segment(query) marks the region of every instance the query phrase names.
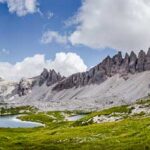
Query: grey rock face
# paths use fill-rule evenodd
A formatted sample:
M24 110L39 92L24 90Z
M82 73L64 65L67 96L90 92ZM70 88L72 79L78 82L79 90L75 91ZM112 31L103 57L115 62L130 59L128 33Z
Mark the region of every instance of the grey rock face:
M113 63L113 60L109 57L111 56L107 56L103 61L101 65L100 64L99 69L104 69L105 70L105 74L109 76L111 76L111 71Z
M144 70L150 70L150 47L148 51L145 59Z
M75 87L83 86L91 84L99 84L106 80L107 78L112 76L116 74L118 74L126 80L128 79L128 75L129 73L133 74L137 72L141 72L146 70L150 70L150 50L149 48L147 55L142 49L139 53L137 58L136 54L132 51L129 57L128 52L123 59L121 52L119 52L113 57L108 56L99 64L88 71L81 73L74 74L58 83L53 89L54 90L61 90L70 88Z
M137 58L136 54L132 51L130 55L130 59L129 68L130 73L134 74L136 72L136 68Z
M124 57L120 70L120 74L123 75L123 76L128 74L129 70L129 66L130 58L127 52L125 55L125 59Z
M139 52L138 59L136 67L136 70L140 72L144 71L144 65L146 57L146 55L144 51L142 50Z
M103 68L105 71L105 75L109 76L110 77L119 72L120 68L122 64L123 59L122 56L121 52L117 52L119 53L117 54L112 58L109 56L104 59L100 66L102 70Z
M48 75L47 82L46 81L47 86L49 86L61 80L62 78L60 74L55 72L55 70L50 70Z
M45 83L47 86L51 86L53 84L62 80L63 79L65 78L63 77L58 73L55 72L55 70L52 70L48 71L48 70L44 68L43 71L40 76L35 78L29 79L21 79L21 80L18 85L17 92L19 96L27 95L28 93L32 91L32 87L36 85L41 86Z
M54 90L59 90L68 89L74 87L76 88L82 86L88 85L93 83L97 83L98 84L102 82L107 78L105 69L102 68L102 66L97 67L97 66L93 68L86 72L82 73L78 73L74 74L58 83L53 89Z
M46 81L49 75L49 74L48 70L44 68L44 69L40 76L39 83L40 86Z
M30 91L31 93L32 85L32 81L25 79L21 79L21 80L18 85L18 95L21 96L27 95Z
M119 51L117 55L116 55L112 58L115 65L120 66L121 65L123 60L121 52Z
M74 74L66 78L62 77L59 73L57 73L53 70L47 71L49 70L45 69L43 71L36 81L41 87L44 83L48 86L52 86L50 85L56 84L53 88L53 90L55 90L59 91L64 89L75 88L87 85L94 84L99 84L103 82L108 78L113 76L116 74L118 74L126 80L128 80L128 74L130 73L132 74L145 71L150 69L150 48L147 53L146 55L142 49L139 53L138 56L132 51L130 55L129 56L127 52L125 56L123 59L121 52L119 52L114 56L112 58L108 56L100 63L96 66L85 72L79 73ZM30 91L32 87L34 82L30 83L25 80L21 80L19 84L18 92L20 96L24 95Z
M93 78L93 82L91 83L101 83L107 79L107 75L106 77L104 70L100 69L102 70L97 71L92 78Z
M117 73L119 73L120 68L123 60L121 52L117 52L119 53L112 58L113 62L113 65L111 71L111 76L112 76Z
M62 78L60 74L55 72L55 70L53 70L53 69L49 71L46 69L44 69L40 76L39 82L39 86L40 86L46 82L46 85L49 86L61 80L62 80L63 76Z

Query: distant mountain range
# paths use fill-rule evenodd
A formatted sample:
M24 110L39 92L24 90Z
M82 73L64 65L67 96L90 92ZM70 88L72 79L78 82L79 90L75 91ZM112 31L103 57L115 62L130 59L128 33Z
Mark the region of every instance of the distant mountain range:
M45 110L50 109L50 110L79 109L100 109L113 106L132 103L138 99L145 97L150 93L150 48L146 54L142 49L139 53L138 56L132 51L130 55L126 53L124 58L120 52L111 58L110 56L106 57L103 61L88 71L74 74L68 77L64 77L62 76L54 70L50 70L44 69L41 75L28 79L23 79L18 83L14 83L2 80L0 80L0 86L1 90L0 95L0 101L6 103L10 106L32 105L41 109Z

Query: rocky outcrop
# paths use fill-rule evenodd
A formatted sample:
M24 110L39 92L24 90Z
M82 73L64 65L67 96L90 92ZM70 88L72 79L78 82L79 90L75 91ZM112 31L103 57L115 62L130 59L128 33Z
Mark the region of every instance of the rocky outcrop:
M127 52L125 55L125 57L122 61L121 67L119 68L119 72L121 76L126 76L128 74L129 70L129 65L130 57Z
M139 73L140 72L144 71L144 65L146 57L146 55L144 51L142 50L139 52L138 59L136 67L136 69Z
M48 70L44 68L44 69L40 76L39 83L40 86L48 79L49 75L49 74Z
M60 73L56 73L54 69L53 69L49 71L48 70L44 68L44 69L40 76L39 82L39 86L40 86L45 83L46 83L47 86L50 86L55 83L63 79L64 77L61 76Z
M21 81L19 82L17 90L19 92L17 92L19 96L23 96L26 95L32 91L32 87L36 86L35 85L39 86L43 86L41 85L46 84L46 86L50 86L57 82L61 81L61 80L65 78L63 77L58 73L54 72L56 71L52 69L53 70L48 71L48 70L44 68L43 71L40 76L34 78L28 79L21 79Z
M132 51L130 55L129 69L130 74L131 73L135 73L136 72L136 68L137 58L136 54Z
M123 79L128 79L127 76L130 72L130 74L134 74L138 72L142 72L148 70L150 70L150 48L147 53L146 55L142 49L139 53L138 56L132 51L130 55L127 53L126 52L124 59L122 56L121 52L119 52L113 57L107 56L101 63L96 66L92 68L88 71L82 73L78 73L74 74L58 83L53 89L54 90L61 91L59 90L68 89L74 87L78 87L87 85L92 84L99 84L106 80L107 78L112 76L116 74L119 74L125 78Z
M50 70L48 76L46 84L48 86L50 86L55 83L63 79L63 77L61 77L60 73L56 73L55 70Z
M21 79L21 80L18 85L18 95L21 96L27 95L30 91L31 93L32 85L32 81L27 79Z
M123 58L121 52L119 52L114 56L112 58L108 56L100 63L96 66L92 68L88 71L74 74L66 78L63 77L53 69L49 71L46 69L44 69L40 76L39 75L38 79L34 80L34 82L30 83L25 80L21 80L19 84L18 92L20 96L27 94L31 89L35 82L36 82L37 85L41 86L44 84L47 86L52 86L50 85L56 84L53 88L53 90L59 91L65 89L69 89L75 87L75 88L87 85L94 84L99 84L103 82L108 78L113 76L116 74L118 74L126 80L128 79L128 74L136 74L134 73L150 70L150 48L147 53L147 55L142 49L139 53L138 56L132 51L129 56L127 52Z
M150 47L149 49L146 56L145 57L144 70L150 70Z

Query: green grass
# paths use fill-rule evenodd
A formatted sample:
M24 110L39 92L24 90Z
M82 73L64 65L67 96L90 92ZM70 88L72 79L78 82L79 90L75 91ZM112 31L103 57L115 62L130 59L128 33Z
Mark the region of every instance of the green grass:
M0 113L1 117L3 115L9 115L24 114L34 113L38 110L36 108L29 106L20 106L22 107L18 107L12 108L14 107L8 108L3 108L5 107L0 108Z
M58 112L60 111L54 112L41 112L31 113L25 116L20 117L24 120L28 120L41 122L46 124L46 127L29 128L29 129L22 128L14 129L8 129L0 128L0 150L92 150L150 150L150 117L146 117L142 115L135 116L131 117L128 117L121 121L115 122L96 124L89 124L82 126L80 125L81 121L84 121L98 115L109 115L115 113L121 113L130 114L132 108L125 106L121 106L119 107L115 107L101 111L97 112L92 112L88 114L83 118L79 121L74 122L70 122L64 121L63 113L66 113L70 115L75 114L75 112Z
M150 104L150 98L146 98L148 99L142 99L137 101L136 104L141 104L142 105L146 104Z
M35 122L39 122L44 124L48 127L54 128L63 127L70 124L69 122L65 121L64 122L64 117L62 113L62 112L57 111L54 111L50 112L45 112L33 113L29 115L27 115L23 116L25 115L18 117L22 120L31 121Z
M52 129L48 127L44 128L24 129L0 129L0 149L8 150L27 149L33 149L40 150L44 149L69 150L75 149L76 150L89 150L93 149L102 150L144 150L150 149L150 118L131 118L118 122L108 123L96 124L80 127L76 127L72 128L68 127L60 128L56 128Z
M131 109L128 105L124 105L122 106L114 107L100 111L98 111L92 112L87 115L83 118L79 120L74 123L75 127L77 125L86 125L91 124L93 123L91 119L91 122L90 119L96 116L104 115L108 115L112 114L112 116L118 116L118 112L120 117L121 114L125 117L129 116L127 115L130 114L132 109L133 109L131 106Z

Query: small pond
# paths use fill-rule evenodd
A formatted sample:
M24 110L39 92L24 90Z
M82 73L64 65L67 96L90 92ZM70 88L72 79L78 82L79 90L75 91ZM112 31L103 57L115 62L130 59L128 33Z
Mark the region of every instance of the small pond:
M11 116L0 116L0 128L31 128L35 127L44 126L43 124L34 122L26 121L22 121L18 119L17 120L18 115L13 116L9 115Z
M76 115L72 116L66 117L66 120L69 121L76 121L84 117L86 115Z

